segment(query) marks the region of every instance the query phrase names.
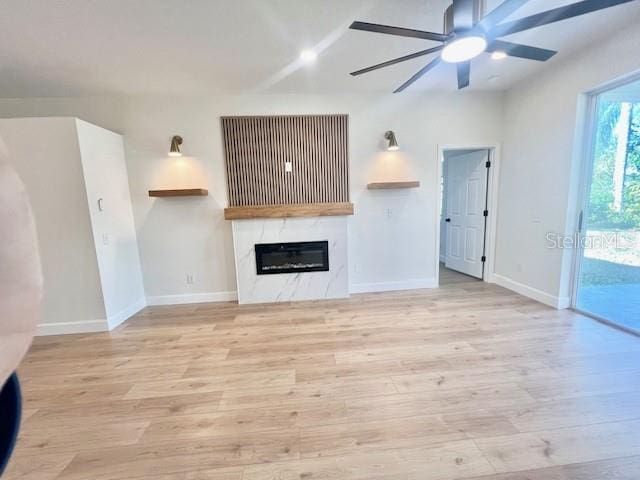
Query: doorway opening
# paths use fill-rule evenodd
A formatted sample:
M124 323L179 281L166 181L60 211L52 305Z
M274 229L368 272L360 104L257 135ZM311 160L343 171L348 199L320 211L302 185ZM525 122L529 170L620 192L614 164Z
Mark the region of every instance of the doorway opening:
M493 152L492 148L451 148L442 150L441 181L439 258L441 272L440 277L446 283L456 279L462 280L460 274L479 280L487 280L489 272L488 264L490 248L490 215L495 215L490 206L492 194L492 177L491 173Z
M573 308L592 317L640 335L640 80L636 78L595 94L591 98L589 114L591 141L583 170L581 208L578 229L579 233L574 284Z

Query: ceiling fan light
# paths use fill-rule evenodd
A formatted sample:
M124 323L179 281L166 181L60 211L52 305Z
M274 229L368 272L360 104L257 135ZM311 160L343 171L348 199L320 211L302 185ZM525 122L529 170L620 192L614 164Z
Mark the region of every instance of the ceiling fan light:
M465 37L459 37L446 44L441 54L442 60L449 63L457 63L471 60L485 51L487 47L487 43L485 38L481 36L467 36Z

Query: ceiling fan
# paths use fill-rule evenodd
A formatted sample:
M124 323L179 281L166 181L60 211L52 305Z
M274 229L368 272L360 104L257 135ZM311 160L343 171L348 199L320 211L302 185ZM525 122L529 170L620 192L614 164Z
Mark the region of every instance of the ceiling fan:
M401 92L435 67L442 61L456 64L457 70L458 90L469 86L471 60L484 52L501 52L509 56L539 61L548 61L556 51L504 41L498 38L541 26L630 2L636 0L585 0L505 23L500 23L529 1L527 0L506 0L488 14L484 15L484 0L454 0L444 13L444 33L438 33L357 21L350 25L350 29L430 40L443 43L441 45L423 50L352 72L351 75L356 76L416 58L439 52L439 56L426 65L393 92Z

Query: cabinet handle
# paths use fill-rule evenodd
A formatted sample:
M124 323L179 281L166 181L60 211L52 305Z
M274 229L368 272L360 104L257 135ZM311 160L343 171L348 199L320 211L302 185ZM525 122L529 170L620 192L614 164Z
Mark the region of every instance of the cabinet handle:
M97 201L98 210L101 212L103 211L103 199L101 198L100 197Z

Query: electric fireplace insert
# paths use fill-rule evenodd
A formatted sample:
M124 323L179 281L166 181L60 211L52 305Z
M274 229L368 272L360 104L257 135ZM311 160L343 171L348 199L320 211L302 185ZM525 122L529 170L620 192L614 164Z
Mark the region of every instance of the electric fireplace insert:
M255 244L255 250L257 271L257 275L323 271L329 271L328 245L328 241L314 241L312 242L274 243L268 244Z

